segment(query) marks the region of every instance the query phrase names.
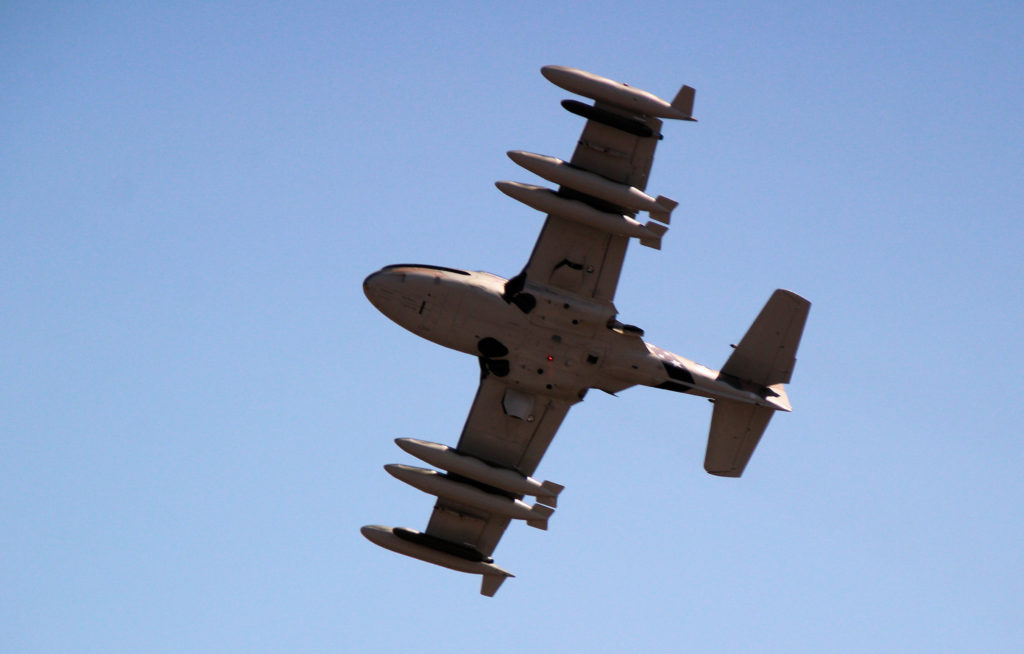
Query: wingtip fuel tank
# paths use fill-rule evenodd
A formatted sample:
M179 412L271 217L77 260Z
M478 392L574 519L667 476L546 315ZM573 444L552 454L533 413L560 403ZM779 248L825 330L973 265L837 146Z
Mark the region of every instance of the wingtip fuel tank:
M468 547L447 542L411 529L376 525L368 525L361 528L362 535L376 545L403 555L450 569L466 573L482 575L481 595L493 596L505 579L516 576L494 564L491 559Z
M695 92L691 87L684 86L671 104L650 93L610 79L570 67L550 65L542 67L541 72L552 83L566 90L628 111L635 114L671 119L695 121L691 114Z

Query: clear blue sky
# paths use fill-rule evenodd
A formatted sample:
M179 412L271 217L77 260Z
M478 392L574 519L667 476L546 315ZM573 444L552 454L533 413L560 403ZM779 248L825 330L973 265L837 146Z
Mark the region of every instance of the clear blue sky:
M1024 345L1024 127L1024 8L1015 2L709 3L599 2L518 2L496 10L479 3L3 3L0 16L0 646L2 652L442 652L463 651L1024 652ZM476 387L477 362L407 334L375 311L361 294L362 277L385 264L415 260L514 275L528 257L542 217L497 192L494 180L535 181L504 156L511 148L569 157L582 122L557 106L566 95L538 74L545 63L580 67L670 98L683 82L697 87L696 124L669 124L647 188L681 201L662 252L631 246L616 302L623 320L643 326L650 341L716 368L774 288L791 288L814 302L790 393L796 412L776 417L742 480L711 478L701 467L710 407L700 399L640 388L613 397L593 393L571 412L537 474L567 486L548 533L513 525L496 552L497 563L517 573L492 600L478 596L478 580L377 549L358 533L364 523L425 527L432 500L386 475L383 463L412 461L391 442L402 435L455 444Z

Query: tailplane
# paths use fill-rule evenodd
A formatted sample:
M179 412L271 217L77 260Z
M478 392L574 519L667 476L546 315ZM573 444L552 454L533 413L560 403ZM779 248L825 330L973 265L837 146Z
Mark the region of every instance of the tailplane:
M810 302L792 292L780 289L775 291L720 371L725 374L763 386L789 383L796 360L795 356L810 307Z
M728 477L740 477L751 456L775 411L774 409L738 401L719 398L715 400L704 466L707 472L714 475Z
M784 385L790 381L796 360L796 353L811 303L792 292L780 289L775 291L722 368L720 372L738 380L762 387L762 397L773 406L767 407L724 398L715 399L705 461L705 471L718 476L735 477L741 476L772 416L777 410L788 411L792 410Z

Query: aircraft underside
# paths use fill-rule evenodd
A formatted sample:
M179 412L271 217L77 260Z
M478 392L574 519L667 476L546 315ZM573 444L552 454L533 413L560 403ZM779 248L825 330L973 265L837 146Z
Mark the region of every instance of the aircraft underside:
M684 85L671 103L635 88L568 67L546 66L541 73L556 86L595 100L593 105L567 99L561 106L587 120L571 161L517 150L507 153L516 164L558 186L557 190L515 182L497 182L500 191L547 216L525 269L508 280L489 273L432 265L396 264L381 269L364 280L364 294L385 316L421 337L479 359L480 384L456 447L406 437L395 441L402 450L440 470L397 464L384 466L391 476L437 499L425 531L370 525L361 530L366 538L388 549L450 569L482 576L481 594L491 596L511 573L493 563L492 553L512 519L546 531L563 486L532 477L567 412L593 387L614 394L638 384L708 398L714 402L704 466L709 474L740 477L774 412L792 410L786 391L810 303L790 291L776 290L720 370L713 370L644 341L642 329L620 322L613 301L628 244L634 239L644 246L660 250L677 201L644 193L664 119L691 121L695 90Z

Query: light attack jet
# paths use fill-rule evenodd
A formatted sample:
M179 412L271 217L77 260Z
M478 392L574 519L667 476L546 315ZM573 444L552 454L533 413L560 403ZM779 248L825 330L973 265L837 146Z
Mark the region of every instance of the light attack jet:
M642 329L619 322L613 300L629 240L659 250L676 202L663 196L652 197L644 192L664 119L691 121L695 90L684 85L671 103L633 87L572 68L546 65L541 72L552 83L595 102L563 101L561 106L587 120L571 161L516 150L508 154L517 164L559 187L555 190L516 182L497 182L500 191L547 215L526 268L510 279L483 272L428 265L389 265L365 278L364 292L373 305L397 324L433 342L479 358L480 383L456 447L410 438L395 441L405 452L441 470L394 464L385 467L392 476L437 499L425 531L371 525L361 530L369 540L388 549L458 571L482 575L481 594L491 596L511 573L495 564L491 555L512 519L545 530L562 486L532 477L567 412L592 388L615 394L637 384L708 398L714 403L704 465L707 473L739 478L775 411L792 411L786 391L810 303L791 291L776 290L720 370L713 370L644 341Z

